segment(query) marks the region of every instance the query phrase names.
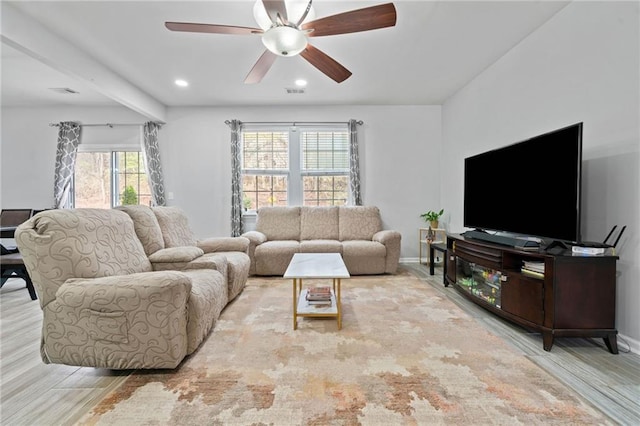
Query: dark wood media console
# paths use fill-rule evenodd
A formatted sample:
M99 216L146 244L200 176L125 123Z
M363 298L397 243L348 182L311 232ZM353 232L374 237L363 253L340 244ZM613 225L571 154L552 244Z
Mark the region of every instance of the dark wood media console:
M555 337L602 337L610 353L617 354L617 332L615 326L616 278L616 264L618 257L612 254L592 256L573 256L570 249L560 255L549 254L544 251L524 251L505 246L468 238L450 233L447 237L447 250L446 287L450 284L470 300L492 312L525 328L542 334L544 350L551 351ZM528 269L522 270L525 261L535 269L544 269L542 273Z

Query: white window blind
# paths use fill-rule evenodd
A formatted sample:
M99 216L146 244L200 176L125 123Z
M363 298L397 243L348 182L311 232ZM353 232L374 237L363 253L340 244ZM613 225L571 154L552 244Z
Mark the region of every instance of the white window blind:
M282 128L271 126L251 127L242 131L242 175L245 209L251 210L270 205L344 205L349 203L349 140L346 125L342 127L297 126Z

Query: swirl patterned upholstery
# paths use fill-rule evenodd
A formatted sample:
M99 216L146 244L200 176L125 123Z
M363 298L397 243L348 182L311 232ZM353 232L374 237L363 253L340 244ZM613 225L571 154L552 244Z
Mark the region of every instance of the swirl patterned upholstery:
M226 277L213 266L222 265L223 261L206 263L206 267L156 271L145 250L154 246L157 253L163 245L149 236L144 242L138 238L134 221L126 213L113 209L45 210L16 229L16 241L38 294L43 316L41 355L43 362L114 369L175 368L185 356L193 352L207 336L229 299ZM202 252L199 248L193 247L180 254L182 261Z
M187 215L183 210L175 206L149 207L141 205L128 205L115 208L128 214L133 220L136 234L142 243L154 270L177 270L210 268L218 270L228 282L228 297L231 301L241 292L245 285L249 274L250 260L248 254L249 241L242 237L214 237L198 240L190 227Z
M259 208L255 230L243 234L250 242L248 254L251 259L250 275L283 275L295 253L301 252L332 253L340 253L351 275L394 274L399 263L401 235L398 231L384 230L379 209L373 206L347 206L315 207L303 206L301 207L265 207Z

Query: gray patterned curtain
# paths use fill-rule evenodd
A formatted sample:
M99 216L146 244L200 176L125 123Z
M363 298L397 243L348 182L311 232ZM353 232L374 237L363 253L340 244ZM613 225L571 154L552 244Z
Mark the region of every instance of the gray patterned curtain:
M78 146L81 136L81 124L73 122L60 122L58 126L58 133L56 159L54 182L54 208L72 208L70 192L72 179L74 172Z
M241 163L241 158L240 147L242 123L238 120L232 120L228 122L231 129L231 151L232 171L231 194L232 192L231 205L231 235L234 237L240 236L243 232L242 219L242 202Z
M362 206L362 198L360 188L360 179L359 156L358 147L357 128L358 122L354 119L350 119L348 123L349 137L350 171L350 188L354 205L358 206Z
M162 170L160 158L160 154L158 144L158 133L160 128L159 124L152 122L146 122L143 127L143 138L142 143L144 163L150 186L152 198L152 204L155 206L163 206L166 204Z

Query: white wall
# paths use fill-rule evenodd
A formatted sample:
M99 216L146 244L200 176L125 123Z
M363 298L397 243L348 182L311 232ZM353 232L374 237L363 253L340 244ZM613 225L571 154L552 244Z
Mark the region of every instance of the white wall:
M169 108L166 125L160 130L159 141L165 176L165 189L175 197L167 203L180 206L188 212L194 230L198 236L230 235L231 170L230 153L230 130L224 120L291 122L290 121L346 121L352 118L365 122L359 129L359 141L363 203L380 207L385 228L399 230L403 238L401 256L405 259L418 258L417 228L425 223L418 217L422 212L439 207L439 185L440 165L439 160L441 115L439 106L323 106L317 107L293 107Z
M125 107L101 107L85 108L56 106L48 108L28 108L24 107L2 108L1 112L0 171L0 207L5 208L27 208L40 209L53 207L53 186L58 127L50 127L48 123L57 123L61 121L78 121L85 124L98 123L142 123L149 120ZM120 143L131 143L131 134L137 131L138 127L85 127L83 131L83 141L87 144L106 144L116 141Z
M613 225L628 227L618 246L617 328L636 353L640 353L640 292L639 277L640 181L639 175L640 157L639 12L639 2L573 2L445 103L443 107L443 156L448 178L441 180L442 204L451 213L451 229L462 232L463 180L463 158L493 148L502 146L577 122L584 122L583 150L583 239L601 242ZM553 220L552 212L541 210L541 219ZM620 342L621 350L627 346Z
M418 216L426 210L439 208L439 189L440 163L438 159L441 136L441 108L437 106L370 106L328 107L297 107L169 108L167 123L160 129L159 136L166 191L174 196L167 204L184 208L198 237L230 235L230 129L223 121L236 118L245 121L346 121L351 118L365 121L359 129L363 202L367 205L376 205L381 209L384 227L402 232L402 259L415 260L418 255L417 228L425 223ZM2 108L1 180L1 205L5 208L51 208L57 132L49 123L70 120L86 123L141 123L147 120L126 108L53 108ZM136 128L97 128L87 127L83 129L83 144L130 143Z

